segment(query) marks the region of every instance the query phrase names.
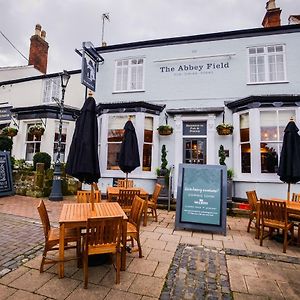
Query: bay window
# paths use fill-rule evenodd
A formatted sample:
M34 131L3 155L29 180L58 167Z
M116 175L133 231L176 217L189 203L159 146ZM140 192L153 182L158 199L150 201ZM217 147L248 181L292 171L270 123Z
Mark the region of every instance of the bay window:
M252 83L277 82L286 81L285 50L284 45L269 45L267 46L252 47L248 48L249 66L249 82Z
M296 113L295 109L287 108L254 108L256 109L251 109L247 112L238 114L239 130L239 136L240 166L240 174L246 174L263 178L272 178L269 176L277 174L285 127L286 127L290 119L292 118L296 121Z

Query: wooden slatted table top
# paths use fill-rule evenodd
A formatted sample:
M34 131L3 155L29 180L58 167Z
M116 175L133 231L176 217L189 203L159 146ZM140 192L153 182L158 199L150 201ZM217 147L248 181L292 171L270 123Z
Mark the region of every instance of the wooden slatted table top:
M300 202L288 201L284 199L280 198L271 198L271 200L281 201L282 202L286 202L286 205L288 213L290 213L299 214L300 216ZM260 206L260 201L258 201L258 209Z
M122 216L125 220L127 217L120 205L116 202L109 202L105 203L94 203L94 210L92 210L92 203L79 203L65 204L63 205L59 220L59 223L73 223L71 222L77 223L86 222L89 217L107 217Z

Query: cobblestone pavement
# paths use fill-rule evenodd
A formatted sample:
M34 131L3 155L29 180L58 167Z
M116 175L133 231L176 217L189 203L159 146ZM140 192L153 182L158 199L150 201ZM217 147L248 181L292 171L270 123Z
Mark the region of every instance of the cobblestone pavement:
M175 253L172 264L169 270L165 284L161 296L160 300L175 299L173 300L190 299L232 299L226 261L225 252L220 250L212 249L202 246L196 246L180 244Z
M43 246L44 239L43 236L43 230L40 224L36 221L17 216L7 215L0 212L0 225L1 223L0 232L0 277L13 270L39 254Z

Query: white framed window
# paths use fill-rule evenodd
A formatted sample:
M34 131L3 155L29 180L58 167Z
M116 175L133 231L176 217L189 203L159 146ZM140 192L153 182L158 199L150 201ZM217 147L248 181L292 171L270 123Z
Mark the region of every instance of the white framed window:
M248 112L243 112L238 115L239 121L239 140L240 164L239 173L244 176L252 177L256 179L278 179L277 173L285 128L291 118L296 119L296 110L291 108L261 108L259 109L252 109Z
M143 151L142 170L145 171L151 171L152 160L153 146L153 138L154 128L153 124L154 122L153 117L149 116L145 116L144 129L144 138Z
M60 77L54 77L52 78L48 78L44 80L43 99L43 103L50 103L54 102L53 98L55 98L60 99L61 95L61 81Z
M285 49L285 45L267 45L265 46L249 47L248 49L249 79L249 83L260 83L279 82L286 81L286 72Z
M38 125L42 126L42 123L28 123L27 126L26 133L27 131L26 138L26 142L25 140L26 147L25 160L28 161L33 161L33 158L34 154L40 152L41 146L41 136L36 136L29 132L29 129L31 126Z
M239 116L240 132L240 143L241 163L241 172L244 173L251 173L251 149L250 136L249 117L249 113L244 113Z
M60 155L60 162L65 162L65 151L66 147L67 131L67 123L63 123L62 126L61 144ZM53 154L53 161L55 162L57 158L58 151L59 133L59 122L56 122L55 127L54 141Z
M120 170L118 163L119 163L119 157L121 146L122 141L124 133L124 127L129 117L128 115L115 115L113 116L109 116L108 119L107 145L107 170ZM135 127L135 118L134 116L130 116L132 122Z
M133 58L131 59L127 59L117 60L115 66L115 84L114 88L115 92L136 91L142 91L144 88L144 58Z

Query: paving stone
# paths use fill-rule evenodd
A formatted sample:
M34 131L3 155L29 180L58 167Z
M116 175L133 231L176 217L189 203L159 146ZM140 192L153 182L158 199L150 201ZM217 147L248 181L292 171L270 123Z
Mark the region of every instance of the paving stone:
M6 284L6 285L10 283L18 278L30 270L29 268L26 268L22 266L17 269L13 271L1 278L0 279L0 283L2 284Z
M8 299L6 298L8 297L16 292L16 289L11 288L4 285L0 284L0 300Z
M67 300L82 300L86 299L91 300L100 300L105 299L110 290L110 288L93 284L94 283L88 283L88 288L84 290L83 284L82 282L76 289L75 288L72 292L66 299Z
M167 243L164 250L175 253L175 252L177 248L178 244L177 242L173 243L175 242L167 242Z
M97 266L89 267L88 278L88 282L91 283L95 284L99 284L100 282L108 272L111 272L115 274L115 272L114 268L109 265L99 265L101 266ZM77 272L72 275L71 278L74 279L82 281L84 280L83 273L83 268L78 269L80 270L77 269Z
M137 294L145 295L155 297L159 297L160 294L164 283L164 280L161 278L152 277L143 275L137 275L136 279L134 281L131 286L130 285L129 291Z
M19 289L25 290L30 292L34 292L35 291L42 286L48 281L55 276L54 274L46 273L40 273L39 271L31 269L31 270L27 272L9 284L9 286Z
M136 273L131 273L127 271L123 271L120 274L120 283L118 284L115 283L116 277L116 275L114 271L112 272L108 272L104 277L100 283L100 285L119 290L128 291L129 287L131 286L137 275Z
M155 277L165 278L167 275L170 265L171 264L159 262L155 271L154 274Z
M250 294L242 293L238 293L234 292L233 295L234 300L269 300L270 298L266 296L262 296Z
M262 278L257 278L249 276L245 276L246 285L248 286L248 292L251 294L255 294L263 296L267 296L273 299L284 299L282 294L275 281Z
M145 260L137 258L135 258L132 262L128 268L128 272L136 273L145 275L152 276L158 264L158 262L149 260Z
M167 242L165 241L149 239L147 238L143 245L143 246L156 249L161 249L161 250L165 249Z
M45 298L47 297L43 296L29 292L20 290L18 290L18 291L7 298L7 300L19 300L23 299L30 300L40 300L47 299Z
M170 263L172 260L174 254L171 252L163 250L152 249L147 258L149 260L151 260L166 263Z
M276 281L283 295L284 295L285 299L291 300L295 300L300 298L300 292L299 281L294 283L282 282L278 280Z
M106 298L107 299L118 300L122 299L123 300L139 300L143 297L141 295L135 294L128 292L126 292L118 290L111 289Z

